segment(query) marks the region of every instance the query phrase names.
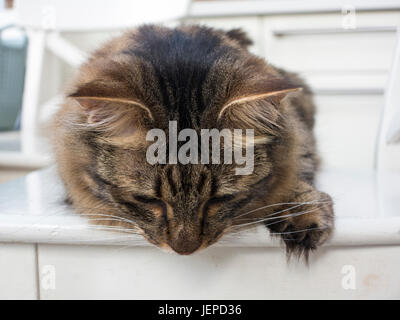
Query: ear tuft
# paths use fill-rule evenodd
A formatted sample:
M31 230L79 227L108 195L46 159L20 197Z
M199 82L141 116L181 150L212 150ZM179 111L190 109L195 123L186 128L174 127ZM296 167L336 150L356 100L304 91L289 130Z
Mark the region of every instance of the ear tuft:
M257 94L236 98L224 105L221 109L218 116L218 120L223 120L225 124L234 128L251 128L255 130L255 135L261 137L266 136L274 136L278 134L278 130L282 128L279 122L280 113L279 108L281 101L291 93L302 91L302 88L293 88L291 89L281 90L267 93Z
M118 112L118 110L123 109L121 106L125 106L125 109L140 109L146 112L150 120L154 120L152 113L149 108L140 102L131 100L115 98L91 97L81 97L69 96L76 100L84 110L88 113L102 113L113 112L114 114Z
M111 98L95 97L74 97L73 99L77 102L82 109L82 113L85 115L84 119L84 123L81 124L83 128L93 131L101 132L104 137L110 137L118 138L131 137L137 133L141 129L153 120L150 110L145 106L138 102Z
M290 94L296 92L302 91L302 88L292 88L288 89L265 93L248 95L243 97L235 98L223 106L220 111L218 117L219 118L230 108L235 105L240 105L248 103L255 101L259 101L266 100L271 104L276 107L278 107L283 99Z
M239 28L235 28L237 29L233 29L226 32L226 34L229 38L238 42L242 47L247 49L247 48L253 44L253 42L243 30Z
M88 124L91 124L98 123L105 120L107 117L107 110L106 112L107 102L105 101L95 99L85 98L75 98L75 101L77 101L87 115L87 120Z

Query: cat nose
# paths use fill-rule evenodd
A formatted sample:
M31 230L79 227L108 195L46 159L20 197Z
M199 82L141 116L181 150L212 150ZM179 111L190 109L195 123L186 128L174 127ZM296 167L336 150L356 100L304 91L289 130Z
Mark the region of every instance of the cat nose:
M193 253L198 249L199 249L202 243L201 239L198 237L191 236L181 232L176 238L172 239L170 239L169 244L170 247L177 253L181 255L189 255Z
M182 243L170 245L173 250L177 253L181 255L189 255L193 253L200 247L201 243L194 243L188 242L190 243Z

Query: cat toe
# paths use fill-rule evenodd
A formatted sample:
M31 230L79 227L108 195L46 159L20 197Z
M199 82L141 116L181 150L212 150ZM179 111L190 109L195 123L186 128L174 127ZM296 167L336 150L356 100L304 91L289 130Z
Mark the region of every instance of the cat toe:
M312 223L306 227L296 226L290 223L285 230L280 233L282 239L286 246L286 250L289 257L292 255L299 256L297 257L303 256L308 259L309 252L314 250L326 241L332 231L332 227L327 225L323 225L316 223Z

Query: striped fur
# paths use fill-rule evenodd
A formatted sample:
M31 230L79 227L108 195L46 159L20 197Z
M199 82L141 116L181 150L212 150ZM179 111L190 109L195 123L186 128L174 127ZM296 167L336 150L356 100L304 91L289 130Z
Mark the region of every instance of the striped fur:
M152 243L163 248L170 248L181 254L189 254L214 243L241 220L235 219L244 213L270 204L297 201L316 201L329 196L315 190L313 185L318 163L312 132L314 109L310 90L297 76L274 67L246 50L251 42L243 32L237 29L227 32L199 26L184 26L172 29L150 24L131 31L111 41L95 52L83 66L68 92L64 105L54 119L54 147L60 173L73 206L80 212L92 215L122 217L118 221L98 219L97 223L134 227ZM198 132L202 129L255 129L255 163L253 175L235 176L235 164L190 165L149 165L145 157L147 144L144 138L148 129L159 128L166 131L170 120L178 121L178 129L191 128ZM332 206L326 206L305 217L291 218L273 226L272 230L298 229L313 225L328 227L319 234L311 232L301 233L294 241L286 242L290 251L307 252L323 242L330 234L333 223ZM273 210L257 210L246 219L260 219L279 210L277 205Z

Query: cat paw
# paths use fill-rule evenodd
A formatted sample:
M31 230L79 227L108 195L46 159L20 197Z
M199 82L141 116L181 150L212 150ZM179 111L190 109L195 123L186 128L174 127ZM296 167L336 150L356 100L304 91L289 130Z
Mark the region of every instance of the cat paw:
M293 254L298 256L305 255L307 259L309 251L316 249L328 239L332 231L332 227L325 224L321 225L315 223L302 227L297 226L291 223L284 229L285 230L281 233L281 237L285 244L287 252L289 255Z
M311 206L307 209L302 211L307 213L296 216L296 213L291 217L273 227L270 227L273 235L280 236L284 243L285 243L288 256L294 255L299 257L304 256L307 261L309 252L316 249L327 240L332 233L334 224L334 217L332 204L331 202L327 202L314 207Z

